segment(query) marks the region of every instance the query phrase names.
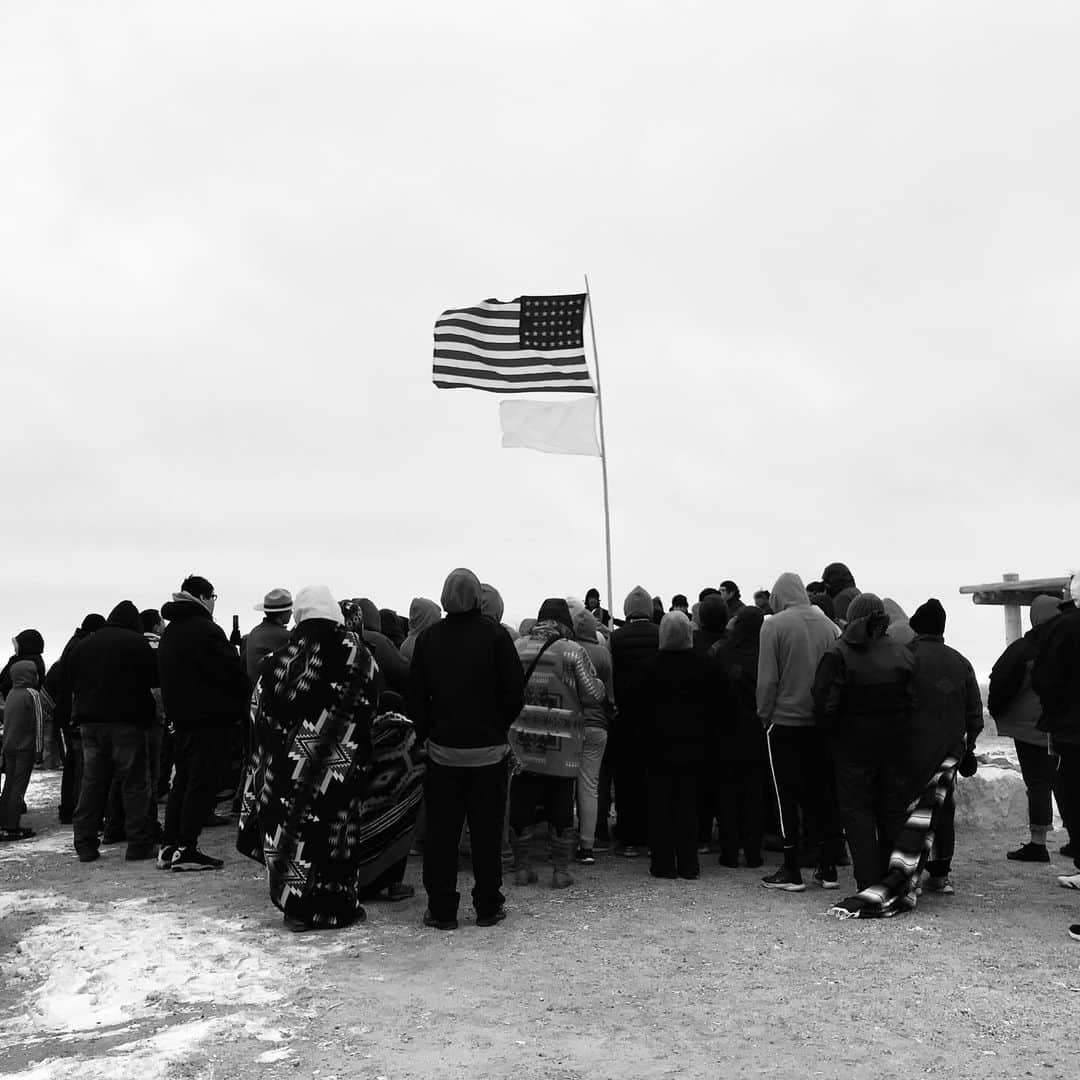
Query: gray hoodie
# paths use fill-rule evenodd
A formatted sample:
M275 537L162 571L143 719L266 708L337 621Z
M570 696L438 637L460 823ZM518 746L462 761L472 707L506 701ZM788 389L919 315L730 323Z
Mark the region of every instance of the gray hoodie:
M764 622L761 632L756 698L759 717L767 725L810 727L814 725L811 691L819 661L839 637L839 629L818 608L811 606L801 578L795 573L783 573L777 580L771 592L771 604L775 614Z

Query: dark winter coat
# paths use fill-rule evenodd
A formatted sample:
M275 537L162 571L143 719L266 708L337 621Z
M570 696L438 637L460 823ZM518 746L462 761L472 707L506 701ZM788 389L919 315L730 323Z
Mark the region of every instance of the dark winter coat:
M698 606L697 616L699 627L693 634L693 649L699 655L704 656L718 642L724 639L730 616L728 606L719 595L711 594Z
M941 636L918 635L908 648L916 660L914 685L916 704L910 719L907 743L908 770L915 789L921 791L947 754L962 757L966 749L973 748L984 723L981 695L973 668L968 660L956 650L945 644Z
M1009 644L995 663L990 674L987 707L995 722L999 735L1046 748L1048 736L1036 726L1042 714L1042 704L1031 683L1033 666L1048 640L1057 620L1053 619L1032 628L1021 638Z
M505 745L509 728L521 711L524 699L524 672L512 640L502 627L481 613L478 604L474 609L451 614L424 630L416 640L408 680L408 710L420 741L428 739L439 746L449 748L478 748Z
M73 650L68 661L68 672L73 698L73 720L78 725L93 723L126 723L148 728L156 715L153 689L159 681L154 653L143 635L138 608L130 601L122 601L111 612L103 628L85 637Z
M162 615L168 622L157 650L164 710L169 722L179 730L218 728L230 726L243 720L248 712L251 686L242 668L237 651L204 606L194 599L179 598L162 605Z
M763 764L766 756L764 730L757 715L756 696L759 638L764 616L762 612L745 606L737 615L728 639L714 645L707 658L716 665L723 678L717 685L716 729L712 742L713 757L719 762L743 762L756 765ZM726 690L727 708L723 699Z
M702 764L712 716L713 696L713 683L706 660L690 649L675 651L657 651L643 666L639 699L647 719L647 730L643 732L648 744L647 767L672 768L696 768Z
M644 670L659 649L659 626L648 619L636 617L612 633L611 648L614 694L618 706L619 716L615 727L625 726L627 721L640 716L647 706L643 698Z
M1080 610L1073 609L1066 612L1049 624L1052 628L1032 669L1032 684L1041 701L1043 713L1037 726L1050 734L1052 743L1076 745L1080 743Z
M245 638L242 653L246 674L252 685L256 682L260 673L260 666L266 657L286 646L290 640L289 628L265 617Z
M910 718L916 706L915 689L915 660L910 650L884 635L885 621L870 630L867 618L860 618L848 626L841 637L819 662L812 691L816 721L833 737L836 753L855 759L877 759L882 744L893 746L898 757L903 753Z

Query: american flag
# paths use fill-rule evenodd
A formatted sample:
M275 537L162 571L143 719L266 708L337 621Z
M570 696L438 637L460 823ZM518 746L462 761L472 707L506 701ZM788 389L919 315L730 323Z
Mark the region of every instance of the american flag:
M583 325L586 294L549 296L522 296L508 302L490 299L471 307L444 311L435 325L433 381L438 388L471 388L499 393L556 392L595 393L585 359Z

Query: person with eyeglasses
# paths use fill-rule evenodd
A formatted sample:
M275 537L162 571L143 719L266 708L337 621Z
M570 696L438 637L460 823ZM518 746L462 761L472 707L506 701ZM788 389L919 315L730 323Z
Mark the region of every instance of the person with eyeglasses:
M233 727L244 721L252 689L237 654L220 626L212 619L217 594L207 578L191 575L160 611L168 623L157 646L163 708L173 730L174 772L167 802L158 867L175 871L221 869L223 862L200 851L197 844L203 826L214 807L222 760L228 754Z

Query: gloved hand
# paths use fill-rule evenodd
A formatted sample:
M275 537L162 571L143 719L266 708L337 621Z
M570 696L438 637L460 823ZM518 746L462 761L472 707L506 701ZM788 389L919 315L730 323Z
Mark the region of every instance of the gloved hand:
M958 771L960 775L966 778L974 776L978 768L978 763L973 746L969 747L964 754L959 763L958 767Z

